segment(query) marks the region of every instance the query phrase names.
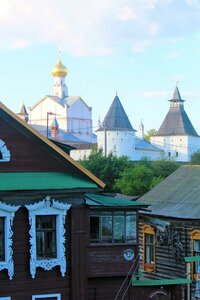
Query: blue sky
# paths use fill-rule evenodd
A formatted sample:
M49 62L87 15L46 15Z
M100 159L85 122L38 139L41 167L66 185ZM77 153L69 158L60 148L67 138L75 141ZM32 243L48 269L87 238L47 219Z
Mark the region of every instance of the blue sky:
M103 119L117 91L118 95L135 130L142 119L146 131L152 128L159 128L169 108L169 104L167 100L171 98L177 81L182 98L186 100L185 109L196 130L200 135L200 0L76 0L72 1L66 0L33 0L1 0L0 21L0 100L12 110L19 113L23 101L28 108L44 96L51 93L53 82L51 74L52 67L57 61L59 46L62 50L61 58L64 65L68 68L67 85L71 96L80 95L93 110L94 131L96 129L98 118Z

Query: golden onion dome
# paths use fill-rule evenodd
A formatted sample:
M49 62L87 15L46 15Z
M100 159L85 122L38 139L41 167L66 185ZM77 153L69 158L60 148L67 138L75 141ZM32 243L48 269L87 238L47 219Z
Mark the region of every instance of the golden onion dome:
M64 77L68 74L68 70L67 69L62 63L59 57L58 63L53 67L52 71L52 75L55 77Z

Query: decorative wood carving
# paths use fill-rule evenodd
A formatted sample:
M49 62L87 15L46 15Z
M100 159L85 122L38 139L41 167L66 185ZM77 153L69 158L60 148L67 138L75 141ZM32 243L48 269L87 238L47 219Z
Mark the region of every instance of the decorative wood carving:
M70 204L65 204L54 200L48 196L40 202L30 205L26 205L26 207L29 211L29 220L30 228L29 232L30 236L30 271L32 278L35 278L36 272L36 267L40 267L48 271L52 269L56 266L60 266L60 270L63 277L65 276L66 270L65 244L65 222L67 211L71 206ZM37 215L57 215L56 224L57 251L57 257L52 259L48 259L38 260L36 253L36 236L35 221Z
M6 204L2 202L0 202L0 217L4 217L5 219L5 261L0 261L0 270L7 269L8 271L8 275L10 280L12 280L14 273L13 250L12 247L13 242L12 239L13 234L12 227L13 220L15 213L19 208L21 206L14 206Z

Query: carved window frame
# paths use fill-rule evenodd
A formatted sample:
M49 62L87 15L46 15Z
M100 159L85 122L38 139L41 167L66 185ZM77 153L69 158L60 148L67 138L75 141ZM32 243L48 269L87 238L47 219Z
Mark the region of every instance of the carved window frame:
M29 222L30 228L29 232L30 236L30 269L31 277L34 279L36 275L36 268L40 267L47 271L52 270L55 266L60 266L60 271L62 276L64 277L66 272L66 267L65 244L65 224L66 216L68 209L72 206L69 204L65 204L57 201L53 199L49 196L39 202L34 204L25 205L29 212ZM36 250L36 216L40 215L56 215L56 229L57 251L57 258L38 260Z
M61 300L61 294L44 294L46 295L43 294L41 295L34 295L32 296L32 300L40 299L45 298L49 298L49 299L53 298L57 298L57 300Z
M198 240L200 243L200 230L193 230L190 235L191 235L191 253L193 257L194 255L194 240ZM195 268L195 263L196 262L192 263L192 275L193 279L196 279L197 273L196 275Z
M0 159L0 163L3 162L9 162L10 160L11 155L9 150L7 148L7 146L6 146L4 141L0 139L0 152L2 156L2 159Z
M147 272L155 272L156 270L156 245L155 232L153 228L149 225L144 225L143 228L143 269ZM154 262L152 263L146 263L146 234L154 236L153 237L153 254Z
M4 261L0 261L0 271L4 269L7 269L9 278L11 280L13 279L14 271L13 251L12 244L13 246L13 242L12 238L13 234L12 228L13 220L15 213L19 208L21 206L15 206L3 203L4 202L0 202L0 217L6 218L5 219L4 229L5 241L5 259Z

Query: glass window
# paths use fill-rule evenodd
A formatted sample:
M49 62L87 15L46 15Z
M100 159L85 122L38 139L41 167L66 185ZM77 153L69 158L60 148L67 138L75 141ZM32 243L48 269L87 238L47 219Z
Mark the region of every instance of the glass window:
M126 239L130 242L132 242L136 240L136 216L135 214L133 215L127 215L126 218Z
M0 217L0 261L4 261L5 259L5 233L4 229L5 225L4 226L5 220L5 218L4 217Z
M52 200L50 196L46 196L46 198L39 202L32 204L26 206L29 212L30 236L30 270L31 276L34 280L37 268L41 268L47 271L51 270L55 267L59 265L61 274L64 278L66 271L65 241L66 237L65 224L67 212L71 206L70 204L60 202L53 199Z
M145 271L150 272L154 272L155 270L155 235L154 231L152 227L148 225L145 225L143 228L143 267Z
M114 212L104 211L102 212L91 212L90 221L90 242L93 243L131 243L136 242L136 212L130 212L116 211Z
M193 240L194 249L193 254L195 256L200 256L200 240ZM197 273L197 269L199 264L200 264L199 262L195 262L194 265L194 273Z
M117 242L124 242L125 240L125 234L124 236L125 230L125 220L124 222L125 216L114 216L114 241Z
M102 216L101 222L102 221L101 231L102 241L108 242L112 242L112 217L110 216Z
M98 216L94 216L90 218L90 233L91 241L94 242L99 242L100 238L100 217Z
M194 230L195 231L192 231L191 236L192 250L191 248L192 252L192 256L200 256L200 230ZM196 279L197 269L200 264L200 260L199 262L197 261L198 262L193 262L192 266L192 270L193 278Z
M145 234L145 262L151 264L155 263L154 262L154 236L151 234Z
M36 216L36 251L37 259L49 258L53 258L57 257L56 242L56 216L54 215L49 215L45 216Z
M61 300L61 294L49 294L47 295L34 295L32 296L32 300L37 300L35 299L40 300Z

